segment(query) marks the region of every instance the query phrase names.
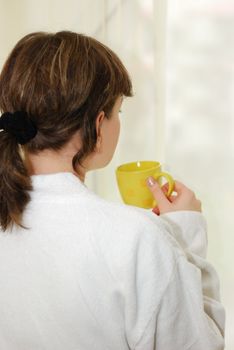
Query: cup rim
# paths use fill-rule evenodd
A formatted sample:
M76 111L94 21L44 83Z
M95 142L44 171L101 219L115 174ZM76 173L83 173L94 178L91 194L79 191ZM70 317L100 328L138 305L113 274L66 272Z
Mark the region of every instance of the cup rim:
M161 163L157 161L153 161L149 160L141 161L137 160L139 161L129 162L122 164L116 168L116 172L127 173L139 173L144 172L149 170L149 171L156 167L157 168L161 166ZM143 163L152 163L152 167L150 167L147 169L138 170L134 171L125 170L121 169L123 168L127 165L130 165L138 163L138 162Z

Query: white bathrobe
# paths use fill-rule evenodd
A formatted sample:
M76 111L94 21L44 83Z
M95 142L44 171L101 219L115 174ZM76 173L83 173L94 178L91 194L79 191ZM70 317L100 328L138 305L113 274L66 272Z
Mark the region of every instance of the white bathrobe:
M32 176L33 190L30 201L24 213L23 222L29 229L25 229L14 227L12 231L0 232L0 350L154 350L220 350L224 348L225 311L220 301L218 276L211 264L206 261L207 240L205 219L201 213L189 211L174 212L158 216L151 211L123 204L107 201L99 197L71 172L49 174Z

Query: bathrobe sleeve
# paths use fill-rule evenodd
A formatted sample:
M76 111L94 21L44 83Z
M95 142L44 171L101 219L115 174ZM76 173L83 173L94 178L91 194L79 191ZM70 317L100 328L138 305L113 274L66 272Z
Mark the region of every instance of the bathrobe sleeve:
M207 229L205 219L201 213L189 211L178 211L158 216L151 212L146 213L154 225L150 224L144 228L152 231L155 226L155 240L152 235L146 235L148 243L147 257L138 253L136 279L142 281L135 290L138 297L138 312L134 325L141 324L141 331L137 340L131 343L132 349L139 350L218 350L224 349L225 310L220 301L220 293L219 278L213 266L206 260L207 244ZM160 242L160 235L156 235L159 230L169 244L172 254ZM152 308L149 314L148 303ZM143 275L137 277L137 273ZM145 309L141 307L145 303ZM144 312L148 312L147 318ZM144 322L139 321L142 317ZM149 243L150 237L153 240ZM144 242L144 234L142 239Z

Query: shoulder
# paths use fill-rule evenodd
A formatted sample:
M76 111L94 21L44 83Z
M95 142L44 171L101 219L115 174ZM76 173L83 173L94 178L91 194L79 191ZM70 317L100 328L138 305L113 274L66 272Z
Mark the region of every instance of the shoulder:
M179 255L182 254L180 248L177 243L162 223L159 217L152 213L151 211L120 203L112 202L106 200L95 195L90 202L91 204L89 208L94 227L96 227L93 238L97 248L104 257L106 261L118 276L124 271L128 271L129 265L136 266L141 260L144 265L144 260L152 261L152 269L164 266L168 271L169 276Z
M96 221L97 225L102 225L106 230L111 229L112 234L119 239L122 238L131 237L138 240L143 239L151 241L155 241L159 244L161 241L175 248L179 247L173 236L171 233L171 227L165 223L162 219L151 211L151 209L146 209L120 203L108 201L92 193L92 200L90 201L89 210L93 215L92 220Z
M150 218L150 214L147 210L133 206L106 200L93 193L92 193L90 197L90 202L88 206L89 213L93 213L92 219L101 224L107 228L111 228L113 232L118 230L120 235L125 235L125 237L128 232L128 236L132 234L135 236L140 234L153 228L154 231L160 231L160 221L155 220L155 221ZM144 230L147 228L148 226L148 230Z

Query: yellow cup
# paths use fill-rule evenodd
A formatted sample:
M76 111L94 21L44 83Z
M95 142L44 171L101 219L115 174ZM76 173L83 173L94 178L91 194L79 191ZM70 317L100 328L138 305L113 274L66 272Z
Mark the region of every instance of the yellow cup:
M169 196L172 194L174 186L174 181L171 175L165 172L161 172L161 163L154 161L138 161L134 162L128 163L120 165L116 169L116 175L118 187L122 198L125 203L131 205L140 207L148 209L155 207L157 203L148 187L147 188L146 180L149 176L153 176L157 182L161 185L161 178L164 177L168 181L169 185L167 196Z

